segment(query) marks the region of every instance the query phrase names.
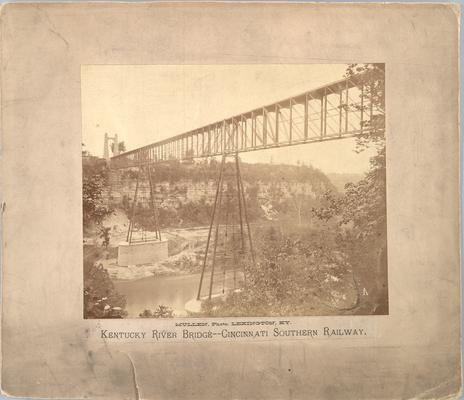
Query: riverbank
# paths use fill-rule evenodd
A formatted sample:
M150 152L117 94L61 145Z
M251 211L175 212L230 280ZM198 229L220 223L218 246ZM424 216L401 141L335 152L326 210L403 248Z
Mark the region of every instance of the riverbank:
M149 277L185 275L199 272L201 267L202 254L192 251L183 251L176 255L172 256L165 260L154 263L138 265L120 266L117 263L117 258L104 258L97 261L100 264L108 271L110 278L114 281L133 281Z
M140 265L119 266L117 261L118 249L118 244L126 240L128 219L120 210L116 210L113 214L105 219L104 226L111 229L109 246L106 250L102 249L100 258L96 262L104 267L113 281L128 281L141 279L154 276L170 276L192 274L200 271L204 255L208 231L208 227L182 228L171 228L162 230L162 238L168 240L168 259L152 263ZM87 231L84 239L84 253L95 245L101 247L101 241L98 237L97 231L95 229ZM154 232L144 232L134 231L133 236L135 240L154 236Z

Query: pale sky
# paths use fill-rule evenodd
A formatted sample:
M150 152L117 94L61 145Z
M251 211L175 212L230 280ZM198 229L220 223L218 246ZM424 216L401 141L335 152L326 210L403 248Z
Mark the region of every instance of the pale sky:
M289 97L343 78L346 64L318 64L292 65L268 64L261 65L86 65L81 68L83 142L90 154L103 156L103 139L105 131L111 136L117 133L120 141L124 141L128 150L149 144ZM243 153L241 157L244 162L268 162L294 164L298 161L313 165L325 172L358 173L366 171L371 153L354 153L354 139L333 141Z

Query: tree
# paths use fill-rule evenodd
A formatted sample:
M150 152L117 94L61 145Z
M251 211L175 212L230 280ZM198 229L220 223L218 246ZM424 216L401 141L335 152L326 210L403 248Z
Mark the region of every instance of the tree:
M124 296L117 293L107 271L102 265L95 262L100 255L97 248L86 249L84 261L84 316L87 318L106 318L123 317L127 314L124 310L126 304L126 300Z
M126 151L126 149L125 142L123 141L118 143L118 149L119 153L122 153ZM112 142L111 145L111 150L114 155L114 142Z
M374 305L380 302L380 308L385 312L386 302L386 284L387 280L386 263L386 174L385 123L384 64L353 64L348 67L346 75L349 79L356 73L364 73L366 78L364 82L363 99L365 115L372 115L372 119L362 121L363 127L363 133L356 137L356 152L360 152L370 148L376 148L376 154L370 159L370 169L358 183L348 183L345 187L345 192L343 196L336 197L329 191L325 196L325 206L313 210L315 216L324 221L335 220L340 229L338 243L348 256L360 288L364 292L370 294L368 300Z
M113 211L111 207L108 206L103 196L105 187L105 177L99 173L83 177L83 214L84 226L88 226L92 223L100 225L106 216L110 215Z
M105 161L95 157L87 160L83 165L82 199L83 201L83 218L84 228L86 228L93 224L98 226L102 224L104 218L111 214L113 210L108 204L107 200L105 198L105 193L107 185L108 169Z
M349 104L348 106L355 110L363 110L364 119L361 121L363 132L356 137L357 151L361 151L374 146L380 151L385 148L385 64L375 63L367 64L350 64L347 69L345 76L348 80L359 74L363 74L364 78L362 83L363 91L363 104Z
M84 317L89 318L122 318L127 314L124 310L126 301L124 296L117 293L106 269L96 261L102 257L101 249L96 246L90 246L84 245ZM102 245L107 249L110 242L110 228L103 226L103 219L114 211L109 207L105 198L105 193L108 173L105 160L101 160L96 157L83 158L83 181L82 185L84 230L96 224L96 231L102 241Z
M100 226L100 234L99 236L101 240L102 238L102 245L107 249L110 243L110 232L111 228L109 227Z

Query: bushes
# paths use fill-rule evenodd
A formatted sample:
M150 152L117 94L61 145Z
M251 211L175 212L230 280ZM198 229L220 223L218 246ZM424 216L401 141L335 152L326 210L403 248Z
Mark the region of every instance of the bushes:
M101 224L104 218L112 213L114 211L107 204L103 196L103 194L105 187L105 177L100 174L93 174L95 175L83 176L83 219L84 227L87 227L93 223L98 225Z
M106 269L95 263L102 254L98 248L91 246L84 246L84 318L121 318L126 316L125 308L126 300L124 296L117 293Z
M173 318L174 314L173 310L169 307L164 305L159 305L158 308L153 311L147 309L145 310L141 313L139 315L140 318Z
M201 313L206 316L255 316L314 315L332 315L346 312L351 313L357 307L359 296L358 289L353 281L352 269L345 254L337 249L335 236L329 230L323 231L289 226L284 232L271 225L254 233L257 264L245 263L246 285L238 292L231 293L225 298L219 298L204 302Z
M178 208L168 207L162 207L158 208L159 223L161 228L177 226L194 226L205 225L209 223L210 218L212 211L212 205L205 203L207 202L203 199L198 202L190 201L180 205ZM142 204L138 202L135 214L135 221L136 225L146 230L150 231L155 229L155 222L153 212L150 207L142 206ZM125 211L127 216L130 217L130 209Z
M184 225L204 225L208 223L211 217L212 211L212 205L206 203L205 199L203 198L198 202L190 201L180 206L177 211L178 216L182 221Z

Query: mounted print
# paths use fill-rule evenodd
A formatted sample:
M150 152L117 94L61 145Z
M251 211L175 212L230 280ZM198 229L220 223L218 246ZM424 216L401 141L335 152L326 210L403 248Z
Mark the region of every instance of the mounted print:
M0 17L1 67L0 85L2 253L1 394L15 398L122 400L337 400L458 399L461 394L461 302L459 53L460 6L449 3L173 2L110 2L20 3L2 4Z
M83 129L84 316L88 318L290 316L388 314L385 94L385 64L352 64L193 66L82 66Z

